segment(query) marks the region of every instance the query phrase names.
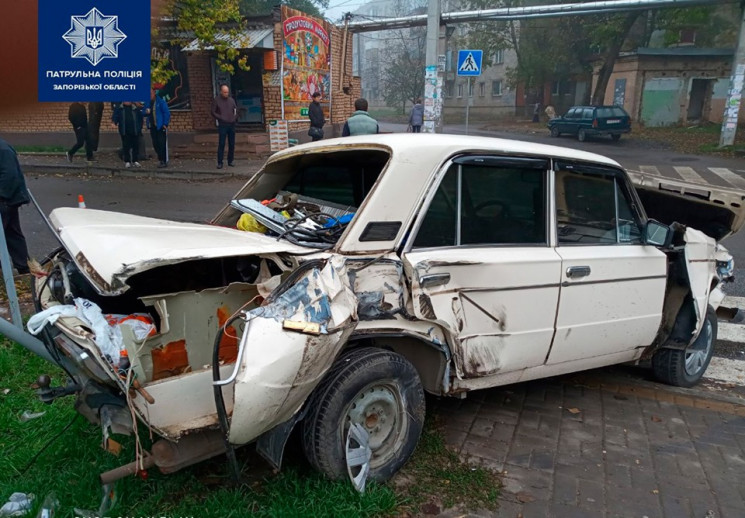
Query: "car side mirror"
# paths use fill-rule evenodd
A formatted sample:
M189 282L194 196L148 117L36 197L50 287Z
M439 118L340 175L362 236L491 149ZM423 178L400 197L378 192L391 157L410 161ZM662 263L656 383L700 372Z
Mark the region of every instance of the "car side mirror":
M673 230L668 226L650 218L646 223L644 231L644 243L650 245L666 248L670 246L673 235Z

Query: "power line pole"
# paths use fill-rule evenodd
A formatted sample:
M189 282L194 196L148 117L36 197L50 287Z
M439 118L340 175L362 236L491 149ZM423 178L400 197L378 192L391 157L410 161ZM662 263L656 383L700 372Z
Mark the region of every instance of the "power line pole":
M721 147L734 145L736 134L740 107L742 99L743 87L745 80L745 1L741 5L741 23L739 31L738 44L736 49L732 67L730 84L723 117L719 146Z
M441 120L442 108L442 73L438 66L438 48L440 29L441 7L441 0L428 0L425 69L425 87L424 98L425 118L423 131L431 133L440 132L442 128Z

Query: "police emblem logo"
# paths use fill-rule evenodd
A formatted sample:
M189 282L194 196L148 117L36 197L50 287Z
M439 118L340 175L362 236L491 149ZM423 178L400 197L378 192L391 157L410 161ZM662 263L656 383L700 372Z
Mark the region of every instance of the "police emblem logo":
M118 46L127 36L118 28L118 16L106 16L96 8L92 8L86 15L71 15L71 28L61 37L71 45L71 57L85 59L95 66L102 60L106 58L118 58Z

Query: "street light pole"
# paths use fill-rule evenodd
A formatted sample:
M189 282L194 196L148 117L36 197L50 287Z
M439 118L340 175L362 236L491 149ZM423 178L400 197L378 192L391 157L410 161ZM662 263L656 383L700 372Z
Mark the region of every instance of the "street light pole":
M721 131L719 147L732 146L734 144L737 128L740 106L742 101L743 85L745 81L745 3L743 1L740 15L741 23L739 31L738 44L736 49L732 67L730 85L725 105Z
M425 118L423 132L433 133L441 131L442 95L442 74L438 66L438 48L440 29L441 7L441 0L428 0L425 69L425 87L424 98Z

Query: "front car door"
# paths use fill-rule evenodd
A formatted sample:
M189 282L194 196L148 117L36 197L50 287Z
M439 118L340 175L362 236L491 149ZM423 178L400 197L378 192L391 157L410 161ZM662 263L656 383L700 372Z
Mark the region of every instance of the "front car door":
M667 270L666 255L655 247L643 244L641 231L645 216L623 171L609 167L593 166L557 160L554 164L557 251L562 260L560 301L556 324L556 334L547 364L556 364L608 355L608 364L632 359L646 346L652 343L661 321Z
M418 318L441 326L448 333L458 377L475 378L519 370L544 363L551 344L558 301L561 258L549 244L548 229L548 159L479 156L466 156L452 160L439 173L433 190L420 212L403 255L408 277L411 281L414 312Z

